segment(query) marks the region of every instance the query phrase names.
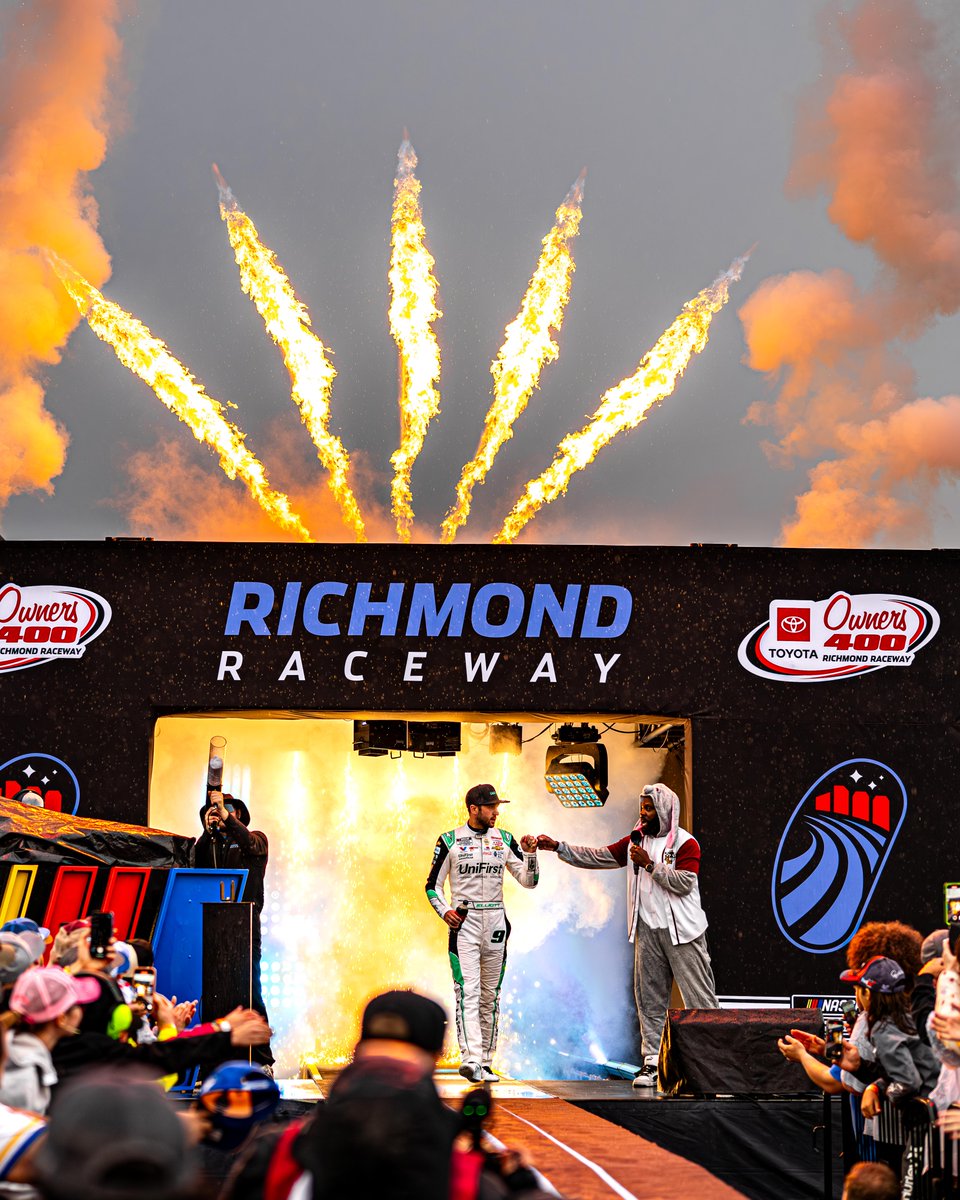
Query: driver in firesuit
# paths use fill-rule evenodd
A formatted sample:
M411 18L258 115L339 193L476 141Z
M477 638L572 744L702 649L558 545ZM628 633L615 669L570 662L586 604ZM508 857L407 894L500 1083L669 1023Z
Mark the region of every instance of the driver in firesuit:
M491 1066L497 1043L500 990L505 968L510 928L503 905L503 878L504 866L525 889L538 884L537 839L529 834L517 841L508 831L496 828L500 800L492 784L477 784L466 792L467 823L438 837L426 888L428 901L449 927L449 954L454 978L456 1025L461 1057L460 1074L474 1082L498 1080ZM449 878L451 903L446 902L442 883Z

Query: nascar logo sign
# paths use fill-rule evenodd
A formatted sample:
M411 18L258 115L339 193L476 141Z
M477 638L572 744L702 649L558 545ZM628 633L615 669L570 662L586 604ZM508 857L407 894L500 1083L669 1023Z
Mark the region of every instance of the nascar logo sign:
M939 628L939 614L930 606L912 597L882 594L851 595L841 591L824 600L775 600L770 603L768 620L753 630L741 643L738 657L742 666L755 675L780 681L815 682L846 678L889 667L912 665L916 652L932 640Z
M82 657L88 644L106 628L112 616L110 605L100 595L80 589L54 585L25 586L9 583L0 588L0 672L19 670L49 662Z

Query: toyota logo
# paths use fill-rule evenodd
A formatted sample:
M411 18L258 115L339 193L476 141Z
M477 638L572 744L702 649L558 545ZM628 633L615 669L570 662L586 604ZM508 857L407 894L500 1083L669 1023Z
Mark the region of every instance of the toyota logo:
M807 627L807 622L805 618L797 615L791 615L784 617L781 621L781 628L787 632L794 634L802 633Z

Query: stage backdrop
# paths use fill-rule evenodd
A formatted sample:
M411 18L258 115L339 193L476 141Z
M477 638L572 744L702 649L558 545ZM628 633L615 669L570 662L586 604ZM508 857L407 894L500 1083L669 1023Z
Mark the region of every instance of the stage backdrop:
M702 884L719 989L724 995L784 1001L835 995L846 941L863 918L902 917L926 931L940 922L942 881L956 877L952 816L957 769L958 555L953 552L826 552L728 548L438 547L44 542L0 545L0 785L8 795L28 782L41 788L50 808L145 824L152 736L161 715L269 710L333 715L440 714L476 721L499 716L680 717L692 720L693 824L703 846Z

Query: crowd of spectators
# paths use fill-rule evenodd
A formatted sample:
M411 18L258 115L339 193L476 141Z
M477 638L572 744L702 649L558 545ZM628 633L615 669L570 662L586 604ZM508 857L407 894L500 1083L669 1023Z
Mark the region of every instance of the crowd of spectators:
M847 946L847 967L839 979L853 987L855 1001L846 1009L846 1028L832 1040L794 1028L777 1042L783 1056L801 1066L809 1079L825 1092L849 1097L849 1126L858 1157L872 1166L847 1175L849 1199L909 1195L930 1168L930 1155L911 1134L924 1127L940 1137L946 1173L955 1173L953 1142L960 1136L960 963L951 944L951 931L941 927L924 938L920 932L898 921L866 923Z
M281 1121L276 1115L280 1092L268 1068L239 1059L269 1042L270 1030L262 1014L240 1007L218 1021L196 1023L196 1002L178 1002L140 984L153 962L149 942L109 942L105 958L93 954L90 921L72 922L55 936L23 917L0 928L0 1197L94 1200L342 1200L376 1196L408 1200L480 1200L544 1195L540 1178L523 1156L493 1142L480 1126L492 1103L489 1091L477 1087L457 1110L442 1102L433 1079L446 1034L446 1014L437 1003L411 992L390 992L372 1000L365 1010L354 1058L306 1120ZM197 1096L181 1088L176 1099L167 1092L195 1066L206 1076Z

